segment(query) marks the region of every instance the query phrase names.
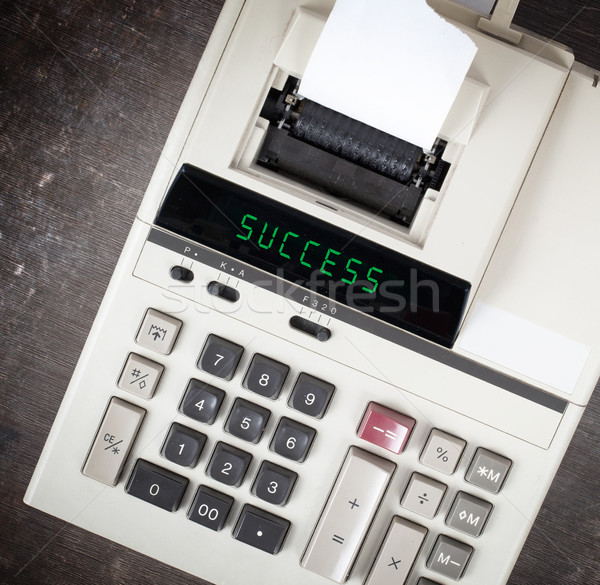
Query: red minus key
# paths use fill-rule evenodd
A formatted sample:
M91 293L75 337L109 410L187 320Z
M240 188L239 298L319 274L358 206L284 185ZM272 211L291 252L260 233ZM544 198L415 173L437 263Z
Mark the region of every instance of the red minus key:
M357 432L358 437L397 454L401 453L404 449L415 423L414 419L376 403L371 402L368 406Z

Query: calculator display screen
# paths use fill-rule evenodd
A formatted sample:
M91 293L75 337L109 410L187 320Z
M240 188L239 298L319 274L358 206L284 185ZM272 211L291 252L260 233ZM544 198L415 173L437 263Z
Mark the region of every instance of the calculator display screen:
M184 165L170 188L156 219L156 225L183 236L337 302L446 346L451 346L456 336L470 288L469 283L344 229L189 165Z

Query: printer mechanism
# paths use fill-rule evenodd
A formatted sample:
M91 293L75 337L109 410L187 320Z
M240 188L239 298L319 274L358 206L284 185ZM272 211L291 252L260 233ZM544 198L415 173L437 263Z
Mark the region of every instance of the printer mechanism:
M433 231L444 230L445 220L436 219L443 202L455 191L462 200L465 192L454 178L485 107L489 105L490 82L475 73L466 77L447 117L432 143L420 146L344 114L303 95L301 82L313 49L325 25L326 16L301 5L295 9L285 26L282 42L268 61L262 59L235 81L224 80L220 103L227 114L214 119L221 129L219 134L223 140L224 129L233 143L209 154L216 161L226 159L237 177L244 175L274 188L279 194L283 191L322 210L329 209L340 217L353 221L390 239L388 246L407 245L409 254L422 249ZM389 117L395 117L394 102L390 99ZM478 148L481 153L487 146L482 143Z
M430 151L393 136L298 95L299 79L289 75L282 91L272 87L259 115L270 122L263 144L258 154L257 163L268 168L319 188L336 197L406 226L410 226L424 193L428 188L439 191L451 165L442 158L447 142L438 138Z

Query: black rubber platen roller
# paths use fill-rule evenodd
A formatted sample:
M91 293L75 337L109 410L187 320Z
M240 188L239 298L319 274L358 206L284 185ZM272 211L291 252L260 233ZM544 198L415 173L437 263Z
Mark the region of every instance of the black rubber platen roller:
M446 143L438 138L432 153L425 153L422 148L298 95L299 79L289 76L282 89L271 88L259 115L270 122L257 157L257 163L274 171L300 181L312 187L316 187L342 201L348 201L376 215L410 227L427 188L440 190L450 166L442 157Z
M298 117L292 129L292 135L302 141L404 184L411 180L420 157L423 153L421 148L335 111L310 100L303 100Z

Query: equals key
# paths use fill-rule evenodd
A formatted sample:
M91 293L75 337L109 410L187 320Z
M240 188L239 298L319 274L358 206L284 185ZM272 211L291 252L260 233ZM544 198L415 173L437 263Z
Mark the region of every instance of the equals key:
M316 526L301 562L302 566L311 571L339 583L344 582L350 572L395 468L393 463L356 447L352 446L348 452L321 516Z

